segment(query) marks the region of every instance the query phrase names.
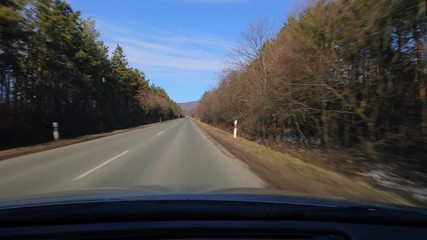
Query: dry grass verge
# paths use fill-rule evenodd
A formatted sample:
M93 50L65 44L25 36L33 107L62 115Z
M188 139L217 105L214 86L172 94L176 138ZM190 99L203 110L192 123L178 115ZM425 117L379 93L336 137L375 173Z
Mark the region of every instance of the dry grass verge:
M160 123L154 123L148 124L138 126L133 128L121 129L109 132L87 135L71 139L62 139L55 141L39 144L31 146L9 149L0 151L0 160L16 157L29 154L48 150L52 149L66 146L78 143L92 140L108 136L124 133L126 132L144 128L159 124Z
M253 171L275 188L291 192L313 195L321 197L334 198L340 198L358 201L383 202L398 204L413 205L413 203L394 193L385 192L375 188L366 182L359 180L354 180L340 174L303 161L299 159L282 152L275 151L264 146L240 137L234 140L232 134L221 130L204 123L195 121L198 126L213 139L238 158L247 163Z

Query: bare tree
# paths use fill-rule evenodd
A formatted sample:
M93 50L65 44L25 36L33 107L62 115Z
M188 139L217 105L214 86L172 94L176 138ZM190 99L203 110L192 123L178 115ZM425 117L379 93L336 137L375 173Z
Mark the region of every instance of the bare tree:
M272 38L274 35L272 28L272 24L268 20L264 18L260 18L254 23L249 25L245 32L242 33L240 38L233 47L228 55L231 65L237 68L244 68L251 64L253 60L259 57L263 54L263 47L266 41Z

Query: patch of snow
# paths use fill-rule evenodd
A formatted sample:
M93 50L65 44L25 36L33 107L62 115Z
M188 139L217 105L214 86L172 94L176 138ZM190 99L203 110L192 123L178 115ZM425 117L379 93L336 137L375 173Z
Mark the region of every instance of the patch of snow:
M398 190L405 192L411 195L415 199L422 201L427 201L427 188L421 185L421 183L417 183L413 181L406 179L402 176L400 176L391 170L389 167L380 166L387 171L381 170L372 170L366 173L362 173L363 176L369 177L373 181L379 185Z

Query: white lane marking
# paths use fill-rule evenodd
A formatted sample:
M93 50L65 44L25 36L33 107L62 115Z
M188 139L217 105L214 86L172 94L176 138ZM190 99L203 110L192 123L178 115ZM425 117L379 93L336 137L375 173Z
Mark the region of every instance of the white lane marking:
M162 131L158 133L157 136L158 136L164 133L164 131Z
M118 158L127 153L130 150L126 150L126 151L114 157L99 165L80 175L74 178L73 180L79 180L93 172L104 166Z

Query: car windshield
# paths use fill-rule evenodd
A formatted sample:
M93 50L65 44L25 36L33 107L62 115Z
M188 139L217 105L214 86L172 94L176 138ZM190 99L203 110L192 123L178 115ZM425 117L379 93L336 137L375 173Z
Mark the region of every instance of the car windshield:
M316 1L246 0L1 0L0 8L0 202L66 194L77 196L102 192L164 193L171 194L223 192L277 193L281 195L427 207L427 4L425 0L322 0Z

